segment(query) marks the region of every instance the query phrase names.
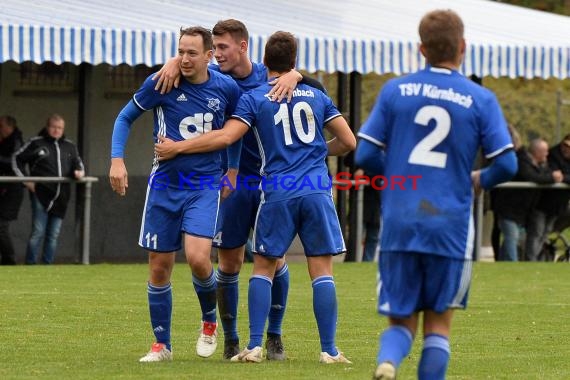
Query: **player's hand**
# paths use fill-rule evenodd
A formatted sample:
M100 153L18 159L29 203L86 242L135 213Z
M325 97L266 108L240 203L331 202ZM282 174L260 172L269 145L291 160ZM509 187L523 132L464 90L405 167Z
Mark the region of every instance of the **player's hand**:
M556 183L560 183L564 180L564 176L561 170L556 170L552 172L553 181Z
M221 199L222 201L226 199L230 196L233 191L235 191L237 184L237 177L238 171L239 170L230 168L226 173L225 176L227 180L221 189ZM228 183L229 181L229 185L228 187Z
M268 83L273 86L268 95L271 99L275 101L280 102L286 97L288 103L292 101L293 93L298 83L302 80L302 75L294 69Z
M111 165L109 175L110 183L113 191L122 196L126 196L126 190L128 187L128 175L124 161L122 158L111 158Z
M471 176L473 188L474 189L475 197L479 196L483 190L482 186L481 188L480 178L481 170L471 171Z
M33 182L24 182L23 184L31 193L35 193L35 183Z
M169 58L163 66L152 78L152 80L156 80L155 90L163 94L167 93L171 91L173 87L178 88L179 83L181 75L179 65L180 57L176 57L172 58Z
M158 135L158 142L154 146L154 150L158 160L161 161L168 160L173 158L179 154L178 147L176 142L164 136Z
M80 179L84 177L85 175L85 174L84 170L75 170L74 173L74 178L76 179Z

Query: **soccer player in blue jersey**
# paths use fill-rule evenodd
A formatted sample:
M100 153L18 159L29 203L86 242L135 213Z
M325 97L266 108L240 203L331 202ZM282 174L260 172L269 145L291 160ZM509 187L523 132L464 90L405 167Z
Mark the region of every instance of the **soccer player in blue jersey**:
M150 277L148 283L148 295L151 324L156 340L148 354L141 358L141 362L172 360L171 335L172 293L170 280L175 260L175 252L181 248L181 235L184 236L185 255L192 272L192 279L202 311L202 328L196 347L198 356L209 357L214 353L217 345L216 300L216 279L210 259L212 239L215 233L220 198L218 184L222 176L220 151L193 155L180 155L172 160L160 162L155 158L149 178L140 236L139 245L149 251ZM240 92L238 86L231 78L207 68L213 54L211 32L201 27L192 27L181 30L178 50L183 78L178 89L163 95L154 90L155 82L149 77L117 117L112 138L112 157L109 177L113 190L121 195L125 195L128 185L126 168L124 162L124 150L132 123L148 109L154 112L154 125L153 136L156 143L158 136L165 136L173 140L190 140L222 127L226 117L234 111ZM230 160L239 160L239 149L230 155Z
M177 153L196 153L228 146L252 129L259 144L262 160L260 189L262 193L253 236L254 267L249 286L248 300L250 331L250 339L246 348L230 360L234 361L259 362L263 359L262 343L264 326L272 304L271 286L278 271L278 260L283 257L297 233L304 247L313 289L313 306L321 341L320 361L324 363L351 363L337 348L335 342L337 314L337 302L332 266L332 257L346 250L331 194L331 183L325 161L327 155L341 155L355 148L355 138L348 125L328 96L318 90L303 84L297 85L290 103L273 101L270 95L271 85L266 83L243 95L232 118L225 125L223 131L214 131L211 136L204 136L191 142L166 142L154 146L159 157L168 158ZM291 71L295 64L297 45L294 36L285 32L276 32L267 41L264 60L270 79ZM325 127L335 138L327 142L324 135Z
M236 187L234 192L221 203L219 221L213 245L218 248L218 269L216 274L218 285L218 304L224 335L224 358L229 359L239 353L239 337L237 329L238 294L238 278L244 258L245 248L250 232L254 225L261 194L251 190L257 188L260 182L261 159L258 146L252 131L243 136L243 145L239 165L239 179L237 178L238 168L229 167L227 173L233 184L238 181L246 186ZM229 75L235 80L242 91L246 92L268 82L267 69L263 64L251 62L248 55L248 45L249 35L246 27L240 20L229 19L219 21L213 29L214 56L218 64L209 67ZM286 358L281 337L289 285L288 267L284 259L279 259L272 289L272 306L268 318L266 346L268 360L282 360ZM276 80L271 90L279 101L286 96L290 98L299 79L303 82L324 91L319 82L302 76L293 69ZM169 60L158 74L157 88L161 88L164 81L164 91L168 91L170 86L178 76L179 69L176 60Z
M423 312L423 348L418 368L418 378L423 380L444 379L449 361L450 350L449 339L453 310L466 307L471 276L474 229L472 214L473 194L510 179L516 172L516 158L503 114L494 94L471 81L458 72L465 51L464 26L459 16L451 10L436 10L425 15L420 22L421 51L427 61L426 68L413 74L393 79L385 84L368 119L359 131L360 142L355 155L356 164L371 172L381 173L388 178L415 176L416 186L402 186L382 191L382 226L379 267L380 274L378 312L389 318L389 327L381 334L375 379L394 379L398 367L410 351L419 321L419 313ZM471 172L480 146L486 158L494 160L491 166Z

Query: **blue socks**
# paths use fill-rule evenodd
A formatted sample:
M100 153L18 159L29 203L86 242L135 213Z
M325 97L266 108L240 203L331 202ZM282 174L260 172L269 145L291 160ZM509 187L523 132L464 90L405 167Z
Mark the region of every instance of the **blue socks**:
M401 362L409 353L413 342L412 333L406 328L402 326L391 326L383 332L380 338L380 349L377 358L377 363L379 364L388 361L392 363L397 368L399 367Z
M170 283L162 287L154 286L149 281L147 289L151 324L157 343L165 344L168 349L171 350L171 329L172 307L172 289Z
M437 334L428 334L424 340L424 344L420 361L418 368L418 380L444 380L450 356L450 350L448 338Z
M192 280L202 311L202 321L207 322L216 323L216 278L213 269L209 277L203 280L199 279L192 274Z
M239 278L239 272L231 274L222 272L219 268L216 273L217 287L217 297L220 317L224 333L224 339L227 341L235 341L239 340L237 328L237 319L239 292L238 284Z
M272 283L271 279L265 276L255 275L250 278L248 293L249 326L250 330L250 339L247 348L252 349L257 346L262 346L263 334L265 325L271 305L271 289Z
M332 276L322 276L316 278L312 281L313 293L313 309L319 332L321 347L321 352L327 352L330 356L335 356L339 353L336 348L335 341L337 317L337 304L335 283Z
M271 306L268 318L268 326L267 331L268 335L272 334L281 336L282 332L282 324L285 312L289 287L289 276L288 265L286 264L275 273L271 290Z

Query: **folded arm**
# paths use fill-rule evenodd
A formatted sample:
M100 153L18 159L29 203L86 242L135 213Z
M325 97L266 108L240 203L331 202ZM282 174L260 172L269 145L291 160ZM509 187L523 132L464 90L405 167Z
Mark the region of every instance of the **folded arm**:
M492 161L491 165L480 170L474 171L471 176L476 193L479 193L483 189L488 190L501 183L509 180L516 174L518 166L516 155L513 150L509 150L504 152L498 156Z

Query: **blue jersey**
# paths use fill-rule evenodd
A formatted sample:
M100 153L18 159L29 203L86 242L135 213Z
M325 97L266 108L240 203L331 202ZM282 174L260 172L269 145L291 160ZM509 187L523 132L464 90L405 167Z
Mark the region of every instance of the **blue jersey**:
M434 254L461 259L470 259L473 247L474 228L472 216L472 181L470 176L478 150L482 147L484 156L492 158L513 146L500 106L492 92L471 81L456 71L429 67L411 75L390 80L383 88L369 117L360 130L359 137L386 148L385 176L389 184L382 194L382 226L381 251L402 251Z
M226 119L234 110L240 95L239 88L232 79L213 70L209 70L209 78L206 82L199 84L192 84L182 78L179 88L173 90L166 94L161 94L154 89L155 83L150 75L133 97L135 104L143 110L153 110L154 116L154 124L153 137L157 142L157 135L162 135L175 141L194 138L210 131L222 128ZM170 160L160 161L155 160L153 164L153 170L149 184L161 187L165 186L181 188L188 188L213 187L218 184L221 176L221 160L219 151L198 154L181 154Z
M270 101L267 95L271 88L267 83L241 96L233 117L243 121L252 128L259 145L262 162L261 171L262 181L260 185L264 201L268 202L294 198L309 193L330 193L331 183L325 161L328 151L323 129L325 124L332 119L341 115L328 96L322 92L307 85L299 84L293 93L293 100L288 104L285 99L280 103Z
M261 163L261 159L257 142L253 134L250 130L243 138L242 143L242 149L240 159L239 172L240 176L251 178L259 178ZM263 84L267 83L267 69L264 64L256 63L252 63L252 71L246 78L233 78L243 93L253 89ZM210 65L211 68L219 71L219 66L215 65Z

